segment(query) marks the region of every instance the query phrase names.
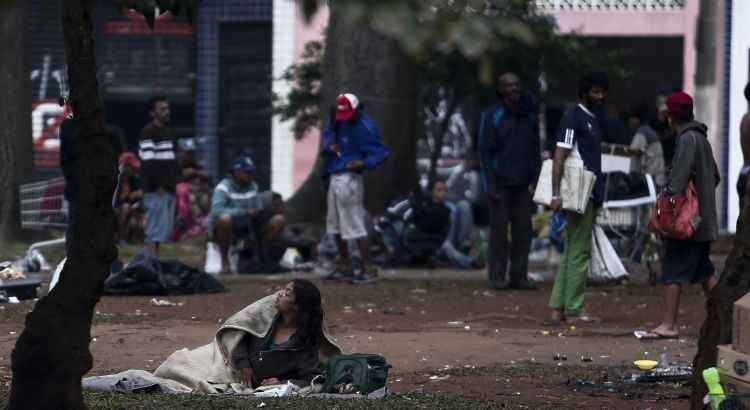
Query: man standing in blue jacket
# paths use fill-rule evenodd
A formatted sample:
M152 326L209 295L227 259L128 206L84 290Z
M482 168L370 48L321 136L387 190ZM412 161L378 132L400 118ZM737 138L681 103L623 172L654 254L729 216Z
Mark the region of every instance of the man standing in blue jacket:
M372 283L377 277L377 269L371 264L365 219L363 171L374 169L383 164L390 154L389 149L383 145L378 129L370 117L365 114L363 106L354 94L346 93L338 96L336 100L336 106L323 136L323 155L326 161L325 175L331 177L327 198L327 233L335 235L340 257L337 267L325 278L330 280L349 281L356 284ZM358 275L354 275L347 244L348 240L356 240L362 258L362 270Z
M527 277L528 259L532 234L531 212L532 202L530 187L536 182L541 164L540 142L537 115L530 97L523 94L518 76L512 73L505 73L498 78L501 101L483 113L480 122L478 149L480 156L483 185L488 197L490 214L490 231L488 247L488 273L489 287L493 289L535 289ZM508 227L510 223L512 242L508 244ZM510 261L509 279L507 279L509 250Z

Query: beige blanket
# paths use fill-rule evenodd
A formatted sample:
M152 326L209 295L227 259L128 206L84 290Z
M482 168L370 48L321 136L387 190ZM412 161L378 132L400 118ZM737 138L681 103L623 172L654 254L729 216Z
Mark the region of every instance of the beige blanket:
M243 337L247 333L263 339L270 330L273 320L278 312L274 304L276 294L272 294L257 301L227 319L217 332L213 342L192 350L184 349L174 352L154 371L154 376L179 382L196 392L211 393L220 393L231 391L238 393L248 393L241 384L238 369L233 368L231 357ZM320 363L325 366L329 357L342 353L341 348L331 339L324 321L323 326L324 340L320 348Z

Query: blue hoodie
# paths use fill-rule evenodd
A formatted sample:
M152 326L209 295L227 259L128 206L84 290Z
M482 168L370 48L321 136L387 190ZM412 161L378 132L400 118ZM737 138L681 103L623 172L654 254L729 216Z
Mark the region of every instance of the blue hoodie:
M359 118L355 122L347 121L338 123L338 136L330 123L326 128L323 135L323 154L328 160L324 171L326 175L348 172L346 165L350 162L356 160L363 161L365 168L369 170L374 169L383 164L390 154L390 150L383 144L378 130L375 124L364 112L359 112ZM330 146L335 143L339 146L339 155L330 150Z

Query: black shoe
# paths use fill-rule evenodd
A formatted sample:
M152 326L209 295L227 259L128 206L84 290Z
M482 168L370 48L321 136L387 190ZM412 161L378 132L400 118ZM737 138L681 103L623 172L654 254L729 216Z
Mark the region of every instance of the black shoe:
M351 284L369 284L374 282L378 279L378 274L377 269L373 267L370 267L365 269L360 273L354 276L351 280Z
M503 281L502 282L490 283L488 287L493 290L505 290L510 289L509 285L507 282Z
M331 281L342 281L344 282L349 281L354 277L352 270L341 266L337 266L329 273L323 277L324 280Z
M515 283L511 283L509 286L510 289L519 290L536 290L537 286L533 283L528 281L529 280L523 280Z

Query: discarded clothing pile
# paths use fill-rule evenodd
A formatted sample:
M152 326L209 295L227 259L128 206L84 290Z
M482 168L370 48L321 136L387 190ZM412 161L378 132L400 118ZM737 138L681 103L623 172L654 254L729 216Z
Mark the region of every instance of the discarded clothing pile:
M129 295L179 295L203 293L216 293L226 291L225 287L211 275L177 261L169 260L160 260L149 253L140 253L121 271L112 273L104 283L104 293L108 295L124 296Z

